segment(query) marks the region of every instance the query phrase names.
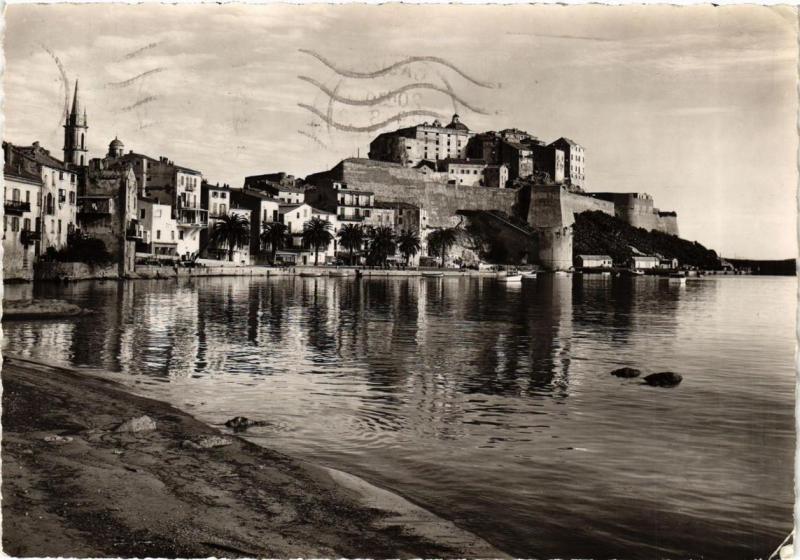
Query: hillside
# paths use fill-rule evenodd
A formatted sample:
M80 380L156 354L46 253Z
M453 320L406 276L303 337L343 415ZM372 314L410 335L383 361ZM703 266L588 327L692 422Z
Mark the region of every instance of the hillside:
M656 254L666 258L677 258L680 264L707 269L720 269L719 258L715 251L709 249L698 243L685 240L675 236L634 227L625 222L601 212L595 211L578 214L574 226L573 255L584 254L602 254L611 256L616 266L624 266L634 253L632 246L642 253L651 255Z
M796 259L774 260L762 260L740 259L726 259L737 268L750 269L753 274L772 275L787 275L792 276L796 274Z

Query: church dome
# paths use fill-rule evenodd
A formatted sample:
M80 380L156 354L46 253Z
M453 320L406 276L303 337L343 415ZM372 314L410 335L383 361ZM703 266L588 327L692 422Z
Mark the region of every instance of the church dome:
M451 122L447 127L447 128L459 130L464 131L469 131L469 129L466 125L461 122L458 114L454 114Z
M109 147L111 149L124 149L124 145L122 141L115 137L115 139L110 142Z

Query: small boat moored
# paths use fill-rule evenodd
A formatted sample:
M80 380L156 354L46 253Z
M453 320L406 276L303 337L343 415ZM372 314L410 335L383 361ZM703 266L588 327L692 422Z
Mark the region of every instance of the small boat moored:
M530 272L524 272L521 274L522 278L522 280L535 280L537 277L537 273L532 271Z
M507 274L507 275L497 277L498 281L505 283L518 283L522 281L523 275L521 274Z
M422 277L431 278L440 278L444 275L443 274L442 272L430 271L425 271L427 272L422 272Z
M685 284L686 280L686 274L683 272L677 272L669 274L668 279L670 283L676 283Z
M304 271L299 273L300 278L301 277L312 277L316 278L325 276L324 275L324 273L319 271Z

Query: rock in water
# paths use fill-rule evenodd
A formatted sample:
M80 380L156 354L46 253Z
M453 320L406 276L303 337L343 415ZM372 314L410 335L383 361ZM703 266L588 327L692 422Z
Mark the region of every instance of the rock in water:
M623 367L615 370L610 373L613 375L622 378L632 378L639 377L643 373L639 369L627 367Z
M266 424L264 422L252 420L242 416L238 416L231 419L224 424L235 431L241 431L245 430L250 427L257 426L262 426Z
M660 372L651 374L644 377L644 382L651 386L664 387L673 387L682 382L682 375L668 371L666 372Z
M139 417L133 418L126 421L115 429L116 432L125 432L134 433L147 432L156 430L156 422L148 416L144 415Z

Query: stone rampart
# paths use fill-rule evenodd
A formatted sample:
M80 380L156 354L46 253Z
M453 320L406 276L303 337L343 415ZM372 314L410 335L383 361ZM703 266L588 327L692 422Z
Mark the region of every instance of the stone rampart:
M346 183L349 188L374 192L376 200L391 202L403 202L423 207L427 211L428 227L448 227L456 225L459 221L457 210L498 210L511 215L517 215L517 191L513 189L504 189L450 184L438 175L427 175L415 169L396 164L366 159L346 159L329 171L310 175L307 179L310 183L322 186L338 182Z

